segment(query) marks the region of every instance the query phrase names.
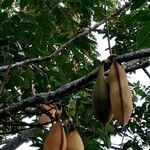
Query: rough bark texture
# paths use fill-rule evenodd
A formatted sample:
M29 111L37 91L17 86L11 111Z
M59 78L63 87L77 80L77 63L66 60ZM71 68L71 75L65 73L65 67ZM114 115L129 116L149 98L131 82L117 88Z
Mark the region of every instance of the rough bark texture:
M35 128L31 129L29 129L25 131L23 131L23 132L19 134L15 137L14 138L9 140L8 142L7 140L7 144L0 149L3 150L13 150L22 145L24 142L28 142L29 141L31 136L32 136L32 132L33 132Z
M34 105L39 104L45 102L59 101L60 99L82 88L84 86L85 88L87 84L92 81L97 77L98 68L96 68L96 69L87 75L79 79L73 81L59 88L55 91L46 93L41 93L34 97L30 97L26 99L19 102L13 104L5 108L0 110L0 120L6 117L10 116L11 113L17 112L20 110L22 110L30 106L31 107L36 106ZM130 60L130 56L132 59L136 59L139 58L139 54L141 58L148 57L150 56L150 49L149 52L145 53L145 55L141 54L142 52L143 54L143 50L139 52L134 53L136 54L130 53L124 55L126 56L122 55L117 57L116 60L120 61L118 62L124 62L126 59ZM125 68L125 71L128 72L132 72L138 69L147 67L150 65L150 61L148 60L143 63L137 64L131 67Z

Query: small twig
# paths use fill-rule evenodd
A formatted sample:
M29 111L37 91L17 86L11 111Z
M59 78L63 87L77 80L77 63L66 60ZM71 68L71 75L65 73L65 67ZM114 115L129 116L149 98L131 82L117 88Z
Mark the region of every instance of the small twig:
M150 74L147 70L146 68L142 68L146 75L150 78Z
M20 114L32 115L32 116L36 115L40 115L41 114L40 110L36 109L37 110L24 109L22 113Z
M39 105L36 105L37 107L38 108L45 114L52 120L54 120L55 119L50 112L50 110L55 109L55 107L53 107L49 109L48 110L43 107Z
M26 126L33 127L37 127L42 126L40 124L36 124L30 123L30 124L25 122L21 122L19 121L15 122L9 121L4 121L6 122L1 122L0 124L6 126Z
M116 150L120 150L120 148L113 146L111 146L111 148Z
M4 132L0 132L0 135L10 134L14 134L19 132L22 131L23 131L34 128L38 128L42 129L44 125L50 124L54 124L52 123L58 120L54 118L54 119L48 122L40 124L36 124L30 123L31 124L24 122L17 122L19 123L8 121L10 122L6 121L8 122L2 122L7 126L25 126L23 127L27 126L30 128L17 129L12 131Z
M47 83L47 84L51 84L50 83L48 76L42 69L43 68L40 68L37 66L33 64L31 65L40 72L45 75Z
M4 132L0 133L0 135L6 135L11 134L15 134L19 132L24 131L31 129L33 128L31 127L27 128L21 129L17 129L13 131Z
M120 150L122 150L124 145L123 141L124 141L126 129L125 127L122 127L122 140L120 146Z
M112 54L112 52L110 40L109 28L109 24L107 20L106 22L106 26L107 32L108 46L110 55Z
M133 140L137 137L133 137L125 133L124 134L125 136L131 138Z
M106 31L108 44L109 52L111 56L112 53L111 44L110 43L110 39L109 26L108 20L106 20ZM106 0L105 2L105 14L107 18L107 11Z
M2 94L4 87L8 79L8 75L10 70L11 64L11 62L8 66L8 67L5 74L4 80L0 88L0 96Z
M69 119L71 118L68 112L68 109L64 107L64 113L66 117L66 119L70 120Z
M78 110L80 106L81 102L81 99L78 99L76 103L75 118L74 121L76 124L78 120Z

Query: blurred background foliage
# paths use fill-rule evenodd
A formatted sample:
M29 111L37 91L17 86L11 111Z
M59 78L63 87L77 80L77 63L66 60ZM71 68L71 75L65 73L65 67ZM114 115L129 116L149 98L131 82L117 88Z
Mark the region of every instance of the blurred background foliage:
M0 65L2 66L7 64L10 65L13 63L36 57L48 56L70 39L90 26L95 22L103 20L106 16L110 15L120 8L124 2L123 0L118 1L116 0L2 0L0 3ZM10 104L17 102L41 92L47 92L47 85L51 84L52 90L54 90L63 85L86 75L94 69L99 66L100 61L97 57L101 55L101 51L97 52L97 41L92 33L77 39L68 46L60 55L53 59L36 64L32 64L9 70L0 73L0 108L4 108ZM105 129L94 117L91 108L91 100L92 86L91 86L66 97L61 100L58 105L62 112L62 121L66 121L66 111L72 117L83 140L86 150L99 150L120 148L120 145L114 145L111 142L111 137L117 135L122 136L122 131L114 119ZM112 48L113 52L119 55L138 50L142 48L150 48L150 4L148 0L133 0L130 8L119 17L113 18L109 23L108 29L105 25L95 31L96 32L106 38L107 38L109 28L110 39L115 39L115 44ZM139 82L130 84L133 94L133 99L134 107L132 116L130 121L126 128L124 144L123 149L141 150L150 145L150 87L142 86ZM17 123L27 117L32 118L38 111L32 108L25 111L21 111L16 114L12 114L6 121L13 121ZM1 142L8 136L4 133L10 132L10 136L14 133L27 128L26 126L14 126L6 124L1 124L0 127L3 134L0 137ZM33 146L37 147L41 149L46 132L39 129L35 131L32 138ZM141 105L138 107L139 101ZM32 122L36 124L36 120ZM68 127L65 125L66 131Z

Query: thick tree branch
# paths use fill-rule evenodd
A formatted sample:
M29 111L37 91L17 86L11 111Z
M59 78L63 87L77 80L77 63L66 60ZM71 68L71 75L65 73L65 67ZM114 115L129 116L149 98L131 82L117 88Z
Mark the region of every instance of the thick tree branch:
M88 83L92 81L96 78L98 69L97 67L95 70L88 74L88 75L76 80L69 83L57 89L56 91L48 93L41 93L34 97L31 97L13 104L5 108L0 110L0 116L1 120L4 118L9 116L15 112L17 112L26 108L30 106L31 107L35 106L36 104L50 102L54 101L58 101L58 99L62 98L78 90L84 86ZM136 59L138 59L140 55L141 58L150 56L150 51L149 49L147 50L142 50L134 53L130 53L123 55L119 56L116 58L119 62L123 62L127 60ZM131 72L144 67L144 68L149 66L150 65L150 61L148 60L143 63L134 65L134 66L126 68L126 72Z
M21 145L23 143L27 141L27 139L29 139L31 135L29 134L28 133L33 133L31 131L33 130L29 131L30 132L26 131L25 130L24 134L19 135L13 139L12 140L12 141L7 144L7 145L2 148L3 149L7 149L7 148L11 150L11 148L14 149ZM134 69L144 67L142 66L146 66L150 64L150 62L145 62L144 64L140 64L136 66L134 66ZM88 76L86 79L89 79L90 77L94 78L92 77L95 73L96 75L96 70L94 71L90 74ZM133 69L130 65L130 68L126 68L127 73L129 71L133 71ZM75 82L78 82L76 81L74 81L73 84L73 86ZM58 88L58 92L60 90L61 92L61 88L59 90ZM85 81L87 80L82 80ZM85 79L84 77L83 79ZM81 80L77 80L79 81ZM25 133L27 132L27 134ZM118 59L119 61L119 58Z
M8 142L7 140L7 144L0 149L3 150L13 150L22 145L23 143L28 141L32 135L32 134L34 130L34 128L30 129L29 129L25 131L24 131L21 133L16 136L18 137L14 137L14 138L9 140Z
M142 63L128 67L126 68L126 72L132 72L139 69L148 67L149 65L150 67L150 61L148 61L150 60L146 61L143 63Z
M107 17L103 20L97 23L92 27L89 28L78 34L68 41L60 46L60 48L59 48L52 53L51 55L43 57L34 58L26 60L19 62L17 62L11 65L10 68L11 69L19 67L22 67L30 64L43 62L44 61L49 60L55 57L59 54L64 50L65 50L66 47L75 40L90 33L90 32L95 30L96 29L101 25L107 21L113 19L119 15L123 12L125 11L125 9L129 7L131 3L130 1L129 3L127 3L120 9L115 13L108 17ZM6 71L9 65L4 65L6 66L2 66L0 67L0 71Z
M146 48L148 49L143 49L129 53L122 55L116 58L117 61L120 62L126 62L136 59L140 59L146 57L150 57L150 48Z
M5 74L5 77L0 88L0 96L3 91L5 85L8 79L8 77L10 69L11 64L9 64Z

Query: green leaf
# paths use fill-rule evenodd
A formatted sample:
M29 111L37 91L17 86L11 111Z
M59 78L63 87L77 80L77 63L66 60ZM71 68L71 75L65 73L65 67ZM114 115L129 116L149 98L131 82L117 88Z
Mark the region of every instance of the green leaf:
M20 0L20 8L22 9L27 5L28 1L29 0Z
M39 137L43 135L42 130L37 128L33 130L33 137Z
M148 21L150 21L150 10L142 10L140 11L133 16L133 19L140 20L141 21L145 21L143 22Z
M4 8L4 9L11 6L13 4L14 0L4 0L2 3L2 8Z
M131 7L132 10L136 9L142 6L147 0L133 0L133 3Z
M7 17L7 13L5 12L1 13L0 14L0 25Z
M137 44L138 48L146 48L150 47L150 22L146 24L145 24L141 30L139 32L137 36Z

